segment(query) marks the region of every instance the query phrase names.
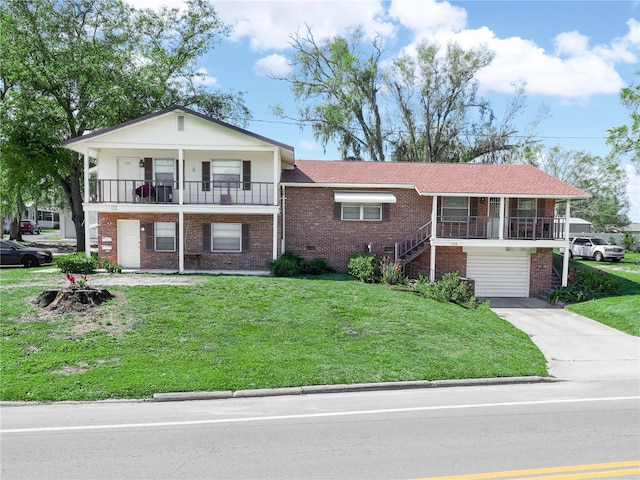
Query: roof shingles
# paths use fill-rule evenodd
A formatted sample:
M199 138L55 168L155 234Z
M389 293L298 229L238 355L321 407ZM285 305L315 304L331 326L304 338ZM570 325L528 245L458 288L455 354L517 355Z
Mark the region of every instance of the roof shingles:
M542 196L566 198L587 198L589 194L562 181L530 165L512 165L449 163L357 162L337 161L297 160L295 169L283 172L282 180L284 184L351 185L360 185L368 187L396 185L401 186L413 186L422 194L519 195Z

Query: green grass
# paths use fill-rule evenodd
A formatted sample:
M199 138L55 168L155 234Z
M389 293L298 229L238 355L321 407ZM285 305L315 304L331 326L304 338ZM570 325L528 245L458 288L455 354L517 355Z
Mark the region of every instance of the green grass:
M611 275L621 283L622 289L618 295L608 297L575 304L571 304L565 307L569 310L635 336L640 336L640 254L627 252L623 260L617 263L609 262L597 262L589 260L581 260L571 259L570 268L583 268L601 270L607 275Z
M40 318L36 308L29 303L43 290L43 285L32 286L32 274L16 270L2 270L0 326L1 330L0 398L4 400L89 400L111 398L145 398L156 392L224 390L326 384L547 375L544 357L526 335L495 315L485 303L477 310L468 310L453 304L441 304L410 293L390 290L384 285L370 285L339 279L295 279L218 276L197 276L193 285L108 287L117 297L94 311L95 318L68 315ZM34 273L43 283L58 281L60 274ZM78 334L77 325L101 327L96 330Z

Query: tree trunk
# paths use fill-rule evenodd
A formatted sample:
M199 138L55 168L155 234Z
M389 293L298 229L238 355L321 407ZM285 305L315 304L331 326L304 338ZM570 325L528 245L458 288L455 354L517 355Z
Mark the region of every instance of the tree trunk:
M75 226L77 246L76 251L79 252L85 252L90 246L85 244L85 217L83 209L83 198L82 179L83 181L82 169L72 168L69 179L71 213L72 220Z

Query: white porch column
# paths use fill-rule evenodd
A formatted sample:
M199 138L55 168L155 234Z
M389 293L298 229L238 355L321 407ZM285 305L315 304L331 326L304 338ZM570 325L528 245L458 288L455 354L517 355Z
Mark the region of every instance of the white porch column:
M500 197L499 218L499 240L504 240L505 224L505 197Z
M431 239L437 238L436 229L437 231L437 195L432 196L431 226ZM431 243L430 250L430 267L429 278L431 282L435 282L435 276L436 248L432 241Z
M435 272L436 252L436 248L434 244L432 243L430 247L430 267L429 278L431 283L435 282Z
M84 221L85 252L85 257L90 258L91 254L90 248L91 244L89 217L87 210L90 198L89 177L89 148L85 146L84 159L84 203L83 207Z
M185 184L183 176L184 176L184 150L181 148L179 148L178 163L178 173L177 178L178 176L179 200L179 204L183 206L184 198L184 188Z
M278 191L279 193L279 182L280 178L281 170L279 166L279 150L275 149L273 153L273 171L274 175L273 180L273 193L274 197L273 201L273 205L279 205Z
M184 220L184 212L180 210L179 214L178 235L178 242L179 246L178 250L179 258L179 272L182 273L184 272L184 253L185 249ZM182 195L182 188L180 191ZM179 199L182 201L182 198Z
M434 195L432 198L431 224L431 238L437 238L436 232L437 222L437 195Z
M570 259L569 251L569 247L570 243L569 239L570 221L570 201L568 198L566 201L565 217L564 242L565 244L563 256L562 286L565 287L568 285L569 257Z

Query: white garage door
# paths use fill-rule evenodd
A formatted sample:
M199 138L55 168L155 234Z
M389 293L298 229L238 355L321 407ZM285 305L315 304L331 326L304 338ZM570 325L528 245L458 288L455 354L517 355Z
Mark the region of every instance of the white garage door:
M529 297L529 285L530 257L528 253L522 252L510 252L502 251L493 253L483 252L469 252L467 256L467 277L475 281L475 293L477 297Z

